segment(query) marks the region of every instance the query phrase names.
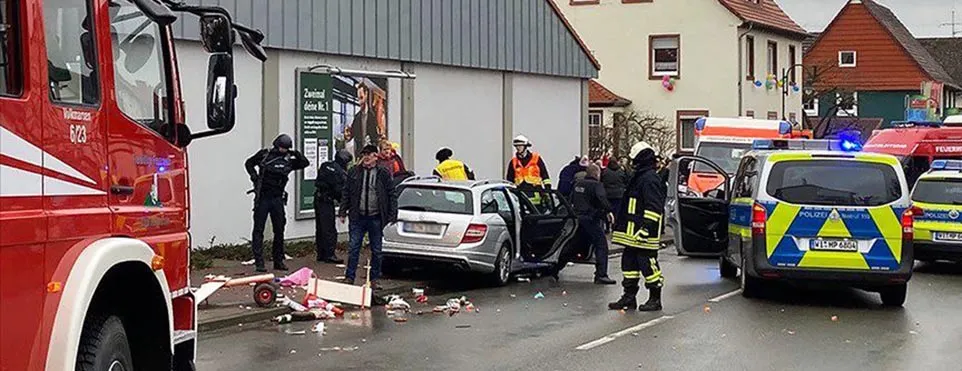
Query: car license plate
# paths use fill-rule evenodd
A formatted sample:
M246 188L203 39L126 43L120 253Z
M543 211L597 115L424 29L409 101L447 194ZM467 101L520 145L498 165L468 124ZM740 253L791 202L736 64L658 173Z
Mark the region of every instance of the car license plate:
M962 243L962 233L954 232L934 232L933 237L934 240L944 242L949 242Z
M854 252L858 251L858 242L854 240L830 239L814 239L810 241L810 249L818 251L835 251Z
M427 234L436 235L441 234L443 227L441 224L429 223L403 223L403 230L408 233Z

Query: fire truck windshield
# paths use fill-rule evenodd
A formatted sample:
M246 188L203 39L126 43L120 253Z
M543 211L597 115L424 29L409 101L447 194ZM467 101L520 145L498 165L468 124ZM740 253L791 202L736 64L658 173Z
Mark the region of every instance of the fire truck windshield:
M166 119L164 103L168 88L165 76L165 54L161 48L165 44L160 27L145 16L134 4L127 0L117 0L112 2L110 7L111 23L110 28L114 67L114 79L118 106L125 115L143 125L163 135L161 130Z

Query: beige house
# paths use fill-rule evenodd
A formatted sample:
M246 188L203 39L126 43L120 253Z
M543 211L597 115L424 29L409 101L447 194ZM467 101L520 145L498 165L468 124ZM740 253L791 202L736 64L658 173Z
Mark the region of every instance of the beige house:
M664 118L665 122L676 127L677 147L686 153L694 148L693 124L701 116L735 117L742 116L800 121L802 109L802 68L794 66L802 63L802 42L808 35L772 0L555 0L568 20L605 67L600 71L599 82L631 103L629 109L649 112ZM610 113L602 116L606 121L612 117Z

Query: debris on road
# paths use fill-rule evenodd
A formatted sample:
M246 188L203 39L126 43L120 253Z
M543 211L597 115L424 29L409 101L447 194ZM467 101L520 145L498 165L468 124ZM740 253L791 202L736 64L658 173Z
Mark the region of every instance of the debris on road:
M541 292L539 292L534 295L534 299L544 299L545 297L543 293Z
M319 333L323 335L325 331L325 323L323 322L318 322L313 326L311 331L314 333Z
M511 299L512 298L516 298L516 294L510 294Z
M472 327L470 326L472 325L465 324L463 325L456 325L455 328L460 329L464 329Z
M409 320L405 317L396 317L395 316L394 321L400 323L406 322Z
M916 331L912 330L908 332L913 335L917 335L919 333Z
M520 276L516 278L517 282L531 282L531 279L527 277L522 277Z
M705 305L703 309L704 313L706 313L707 314L711 312L711 307L709 305Z
M292 349L291 351L290 349L290 354L295 354L296 352L296 350Z
M635 332L630 334L632 335L630 336L637 337L639 336L639 333Z
M398 295L392 295L387 298L388 303L386 308L393 310L399 310L406 311L411 308L410 304L404 300Z
M417 296L416 295L415 301L418 303L427 303L429 299L428 298L428 297L422 294Z
M839 316L834 315L831 317L831 321L836 322L837 322L839 318L837 317Z
M420 296L425 295L425 290L421 288L412 288L412 294L416 297Z
M346 268L346 265L344 264L337 264L336 267L339 268Z
M307 267L303 267L298 270L292 273L287 276L280 279L279 284L284 287L301 286L306 286L311 278L314 274L313 270Z
M562 291L561 295L563 296L567 296L568 295L567 291Z
M305 335L306 333L307 332L303 330L295 331L288 330L284 332L289 335Z

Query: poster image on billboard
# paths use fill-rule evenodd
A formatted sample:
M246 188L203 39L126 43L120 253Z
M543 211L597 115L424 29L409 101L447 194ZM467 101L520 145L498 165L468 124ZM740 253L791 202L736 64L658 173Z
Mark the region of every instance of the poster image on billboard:
M387 125L387 102L388 96L387 79L381 78L351 77L345 76L333 76L333 104L332 115L335 150L346 149L357 157L364 146L370 144L375 145L388 138Z

